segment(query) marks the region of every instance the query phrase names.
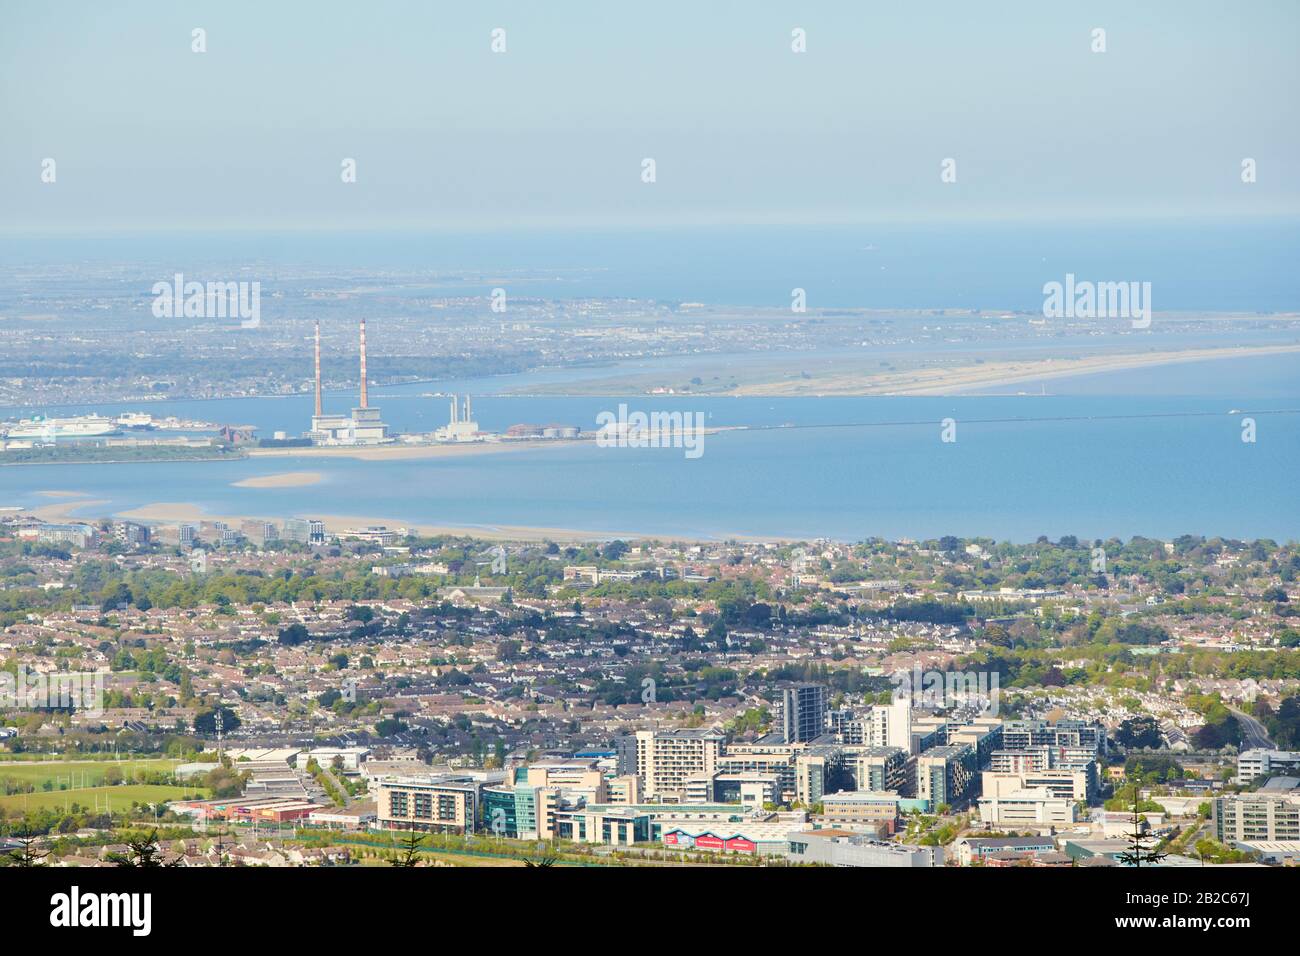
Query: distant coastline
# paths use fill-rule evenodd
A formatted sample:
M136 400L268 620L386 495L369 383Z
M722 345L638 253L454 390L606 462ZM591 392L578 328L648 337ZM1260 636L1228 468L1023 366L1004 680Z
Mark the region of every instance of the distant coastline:
M1300 352L1300 345L1197 349L1065 359L1048 359L1018 362L997 362L946 369L926 369L875 376L850 375L833 377L829 380L791 381L738 388L734 395L847 395L940 396L960 394L981 388L995 388L1054 379L1194 362L1253 357Z
M1274 344L1254 346L1172 349L1146 352L1117 352L1094 356L1026 358L1022 360L977 362L967 359L961 365L874 369L864 367L873 354L865 351L857 362L850 354L836 360L837 367L809 374L799 369L804 357L795 351L768 365L751 367L723 384L674 387L670 373L652 371L603 379L552 383L513 390L515 397L584 397L646 395L650 397L861 397L954 396L989 388L1001 388L1044 381L1196 362L1251 358L1300 352L1300 344ZM705 363L691 370L697 378L722 380L722 374Z

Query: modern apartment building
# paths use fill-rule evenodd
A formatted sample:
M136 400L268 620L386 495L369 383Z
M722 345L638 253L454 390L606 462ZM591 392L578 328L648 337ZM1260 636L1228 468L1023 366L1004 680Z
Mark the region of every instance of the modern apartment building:
M313 525L320 524L320 522L296 518L289 518L283 522L279 536L284 540L298 543L307 544L320 538L313 533Z
M32 530L31 537L35 537L40 543L59 544L69 544L83 549L92 547L98 540L98 529L91 525L79 523L65 524L51 524L41 525ZM30 536L24 531L18 537Z
M837 745L813 745L794 755L796 800L808 806L817 803L827 790L836 790L848 785L849 779L845 769L845 751Z
M709 730L682 729L663 731L636 731L636 747L637 773L643 781L645 794L648 798L663 800L680 800L684 797L687 779L703 774L710 775L719 770L719 759L725 740L725 735Z
M805 745L757 742L746 744L731 744L724 747L717 758L718 769L727 774L774 774L780 781L781 802L788 802L797 799L799 790L797 781L796 756L805 749Z
M932 811L944 804L955 807L963 805L973 797L978 775L978 767L975 749L970 744L955 744L932 748L916 757L916 796L927 801L928 808Z
M982 716L973 719L961 726L949 728L946 741L949 745L970 745L976 753L977 766L982 767L986 765L992 753L1001 747L1003 736L1003 722L998 718Z
M748 773L717 773L688 779L683 803L699 804L738 803L743 810L753 811L762 810L765 805L780 803L780 778L774 774Z
M775 703L774 725L782 743L808 743L826 733L828 701L828 688L823 684L803 683L780 688Z
M255 519L250 519L242 522L239 531L251 543L259 547L279 539L279 531L277 527L273 522Z
M827 711L827 724L828 732L832 734L838 742L848 745L862 745L866 743L868 720L859 717L850 709L838 709Z
M846 770L854 787L862 791L895 791L906 794L914 790L914 770L908 753L903 748L887 746L875 746L862 748L849 748L845 756Z
M1095 770L1096 752L1089 746L1034 745L1023 749L997 749L990 754L988 767L990 771L1004 773L1037 771L1053 769Z
M911 753L916 754L938 747L947 745L949 731L954 725L954 721L941 715L925 714L923 715L912 715L910 719L910 734L909 749Z
M1090 748L1095 756L1105 754L1107 747L1106 729L1101 723L1067 719L1063 719L1053 722L1042 720L1011 720L1004 723L1001 750L1021 750L1037 746Z
M439 832L468 833L476 830L480 815L480 791L483 783L467 778L455 776L403 776L379 778L375 792L377 824L380 828Z
M909 752L915 752L912 748L912 707L910 698L900 697L885 705L873 705L869 712L869 723L862 742L874 746L898 747Z

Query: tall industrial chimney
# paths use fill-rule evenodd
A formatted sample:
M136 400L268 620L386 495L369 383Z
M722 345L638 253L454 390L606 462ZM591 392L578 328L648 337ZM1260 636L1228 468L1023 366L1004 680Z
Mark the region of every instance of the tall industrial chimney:
M322 402L321 367L320 360L320 329L318 320L315 324L315 417L321 417L323 413Z
M364 409L368 407L367 386L366 343L366 323L363 317L360 322L360 408Z

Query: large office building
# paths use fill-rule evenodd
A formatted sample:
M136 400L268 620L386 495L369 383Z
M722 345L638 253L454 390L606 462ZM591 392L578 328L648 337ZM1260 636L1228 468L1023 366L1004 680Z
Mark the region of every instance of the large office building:
M981 863L992 857L1004 857L1013 856L1022 860L1057 855L1056 841L1050 836L1012 836L1008 837L961 837L955 843L959 865L969 866Z
M601 765L601 759L594 757L576 757L565 759L545 759L512 767L507 771L508 783L484 788L482 799L482 826L495 835L528 839L553 839L560 835L562 822L572 812L588 805L631 803L639 799L639 779L634 777L609 777Z
M1289 774L1300 772L1300 751L1284 751L1256 748L1243 751L1238 755L1236 783L1243 785L1247 785L1258 779L1281 774Z
M901 817L915 810L924 812L928 808L925 800L902 797L897 792L846 791L826 794L822 798L822 821L828 825L857 831L866 830L878 836L891 836L895 831Z
M944 850L941 846L930 847L912 846L878 841L853 832L833 829L799 831L788 835L786 857L794 863L814 863L840 867L935 867L944 865Z
M1094 764L1087 769L1058 769L1004 773L998 772L983 772L982 777L982 792L984 796L998 796L1021 790L1045 789L1054 797L1075 802L1089 802L1096 795L1098 784Z
M1212 803L1212 821L1217 839L1224 844L1250 844L1300 841L1300 780L1293 778L1276 778L1268 786L1257 792L1226 795L1215 798Z
M978 801L981 822L989 828L1015 830L1021 828L1051 828L1069 826L1077 822L1078 816L1076 802L1068 798L1055 795L1045 787L1011 789L981 796Z

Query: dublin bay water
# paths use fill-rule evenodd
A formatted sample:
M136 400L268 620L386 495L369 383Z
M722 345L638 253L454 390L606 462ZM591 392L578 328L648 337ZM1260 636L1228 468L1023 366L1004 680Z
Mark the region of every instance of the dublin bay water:
M562 422L593 429L597 414L626 401L632 409L701 411L710 427L749 426L706 436L703 456L689 460L681 448L602 448L591 442L431 459L378 460L299 455L231 461L19 466L0 468L0 505L35 507L55 502L41 491L76 492L97 503L71 513L91 518L161 503L187 502L215 515L264 516L363 515L393 522L458 527L528 526L674 537L921 537L950 534L1028 541L1041 534L1097 537L1143 535L1166 538L1185 533L1285 540L1299 538L1300 365L1294 355L1203 363L1049 382L1046 395L827 398L535 397L501 394L545 378L544 374L376 389L371 398L396 430L426 431L446 422L447 402L430 391L473 391L476 417L485 430L500 431L517 422ZM151 403L154 415L173 414L298 434L310 415L310 397ZM247 478L302 471L320 473L321 482L301 487L234 487ZM1256 420L1256 442L1242 442L1242 417ZM956 442L942 442L940 421L954 418ZM328 395L327 407L346 408L352 395Z

